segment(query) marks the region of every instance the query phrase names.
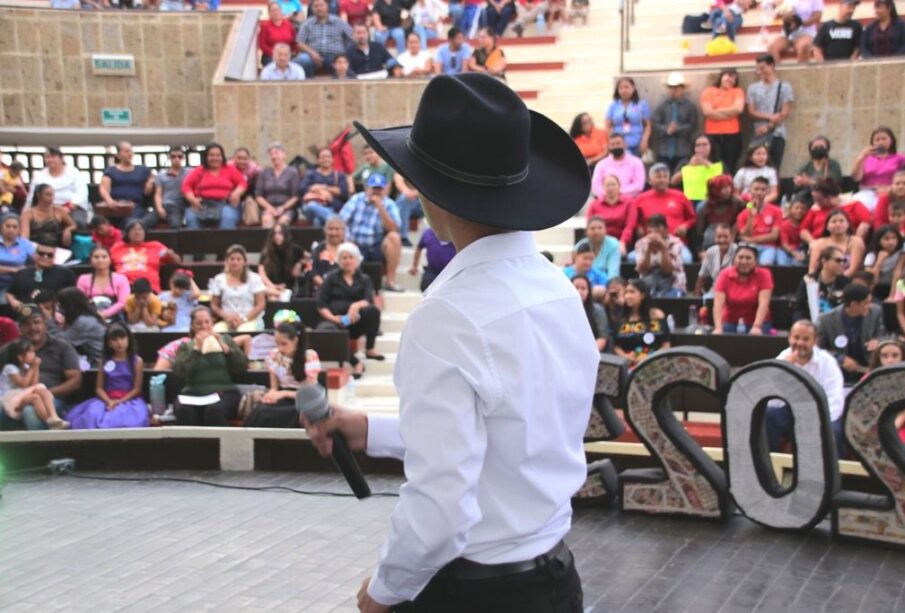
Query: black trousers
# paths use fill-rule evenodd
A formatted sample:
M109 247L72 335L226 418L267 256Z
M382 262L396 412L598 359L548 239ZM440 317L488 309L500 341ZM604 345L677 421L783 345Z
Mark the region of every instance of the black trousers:
M778 174L783 160L786 142L783 137L775 136L771 139L769 147L769 159L771 164Z
M252 411L245 420L244 427L278 428L299 428L299 413L292 399L282 399L274 404L261 404Z
M717 149L719 157L723 164L724 173L733 177L738 166L742 148L742 138L740 133L735 134L708 134L709 137Z
M351 325L347 328L350 338L354 340L364 336L366 337L366 348L370 350L374 348L379 330L380 326L381 314L379 309L374 306L368 306L363 308L359 311L360 319L355 323ZM317 325L317 329L339 329L339 326L330 322L323 321Z
M456 578L454 561L438 572L414 601L397 605L392 609L399 613L583 613L583 594L580 580L573 559L567 566L555 558L544 567L518 574L495 578L474 580Z
M225 427L229 426L229 422L237 416L241 396L238 390L231 390L219 393L221 399L213 404L204 406L182 405L177 399L174 409L178 425L199 425Z

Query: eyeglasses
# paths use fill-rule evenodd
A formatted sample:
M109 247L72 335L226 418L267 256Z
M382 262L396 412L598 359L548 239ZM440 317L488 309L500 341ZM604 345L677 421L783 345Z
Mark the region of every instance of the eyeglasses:
M54 252L38 251L36 251L36 255L42 257L50 257L50 258L54 257Z

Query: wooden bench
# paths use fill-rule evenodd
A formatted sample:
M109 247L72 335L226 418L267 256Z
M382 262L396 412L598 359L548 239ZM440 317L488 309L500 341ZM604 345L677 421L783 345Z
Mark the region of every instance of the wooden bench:
M269 229L248 227L233 230L211 229L189 230L149 230L146 239L159 241L180 255L216 254L221 257L228 247L234 244L240 244L249 252L257 253L262 250ZM324 239L323 229L311 227L291 227L291 234L294 242L309 251L313 243Z

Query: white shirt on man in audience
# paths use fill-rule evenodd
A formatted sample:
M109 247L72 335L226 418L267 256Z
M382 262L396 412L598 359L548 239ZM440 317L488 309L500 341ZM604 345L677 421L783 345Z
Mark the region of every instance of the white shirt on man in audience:
M303 68L297 64L290 61L290 51L289 46L284 43L278 43L273 50L273 61L262 69L260 77L262 81L296 81L305 79L305 73Z

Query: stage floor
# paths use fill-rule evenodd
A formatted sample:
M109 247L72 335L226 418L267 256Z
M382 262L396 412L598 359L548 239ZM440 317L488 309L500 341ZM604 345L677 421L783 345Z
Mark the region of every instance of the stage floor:
M354 595L363 577L371 572L395 500L391 498L353 499L222 489L188 483L100 481L60 477L8 484L0 501L0 610L10 611L299 611L354 611ZM873 613L905 609L905 553L831 541L827 522L805 535L778 533L736 516L726 524L623 514L616 510L581 509L568 540L578 560L588 611L863 611ZM157 476L202 478L224 484L260 487L275 485L344 492L344 482L330 474L168 472ZM396 491L400 479L374 476L369 480L373 491ZM151 476L147 473L114 473L123 476Z

